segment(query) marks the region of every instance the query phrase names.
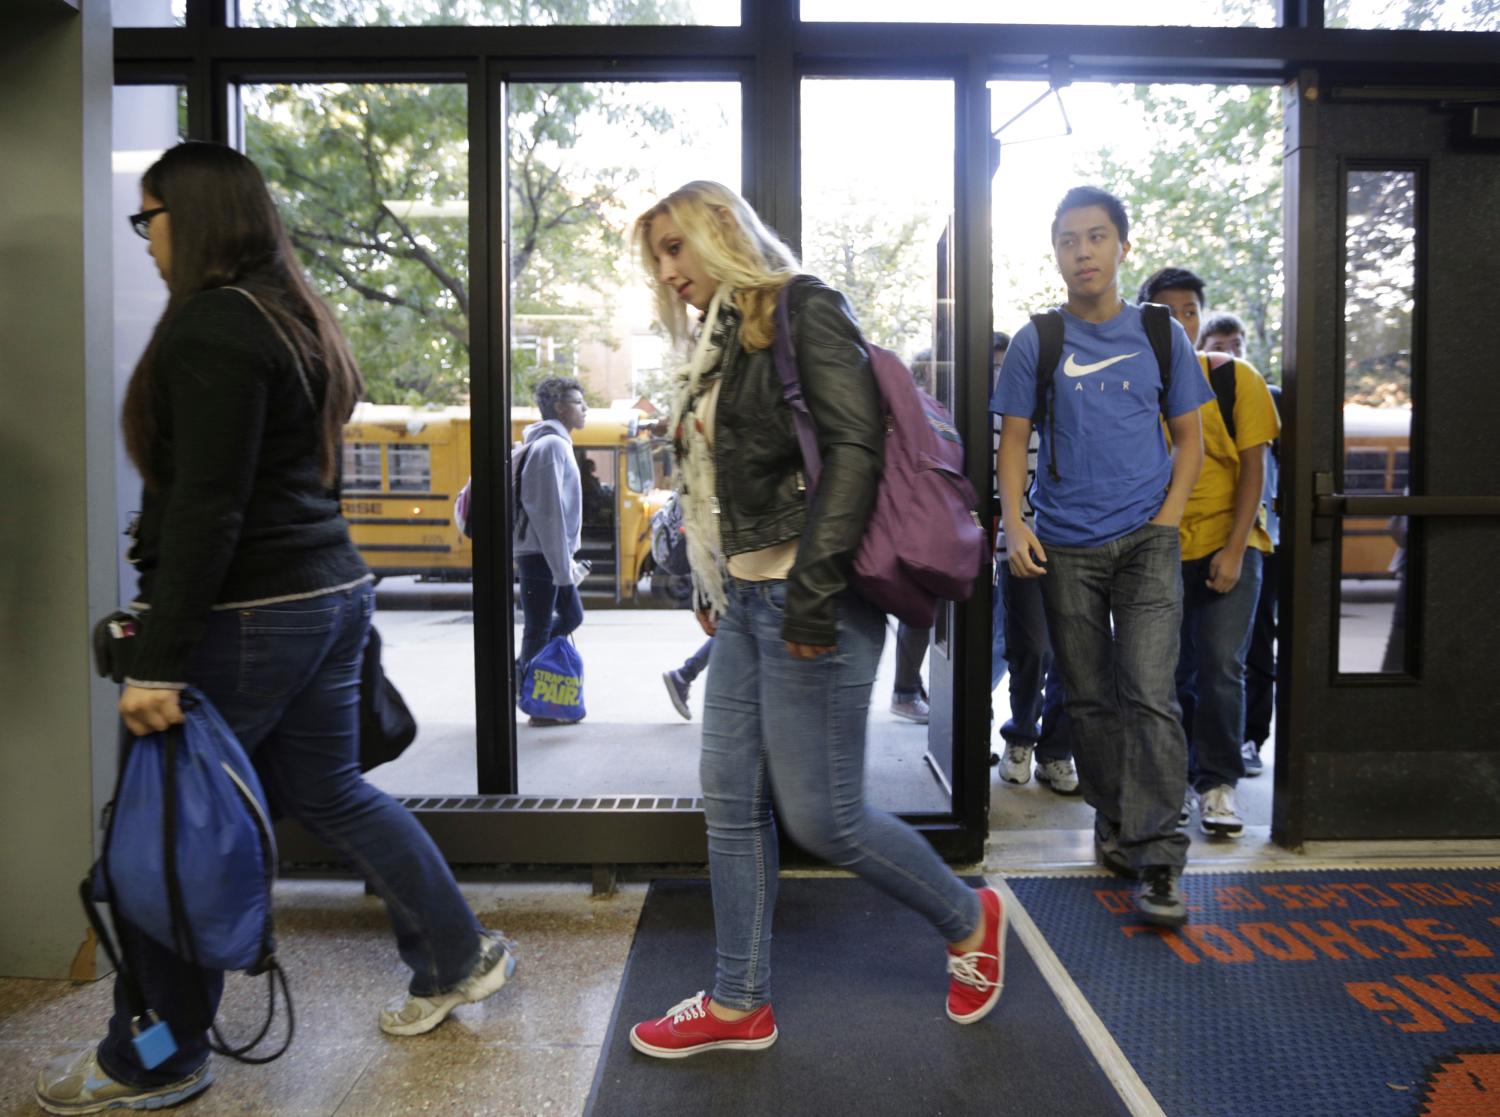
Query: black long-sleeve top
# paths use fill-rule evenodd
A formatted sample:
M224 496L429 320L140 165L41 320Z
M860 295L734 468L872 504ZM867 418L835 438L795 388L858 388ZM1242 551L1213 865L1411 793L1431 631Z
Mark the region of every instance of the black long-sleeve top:
M318 416L291 353L259 309L238 290L214 289L194 296L182 306L160 342L151 397L158 433L151 451L157 486L145 489L132 557L141 572L136 606L145 613L127 681L141 686L182 685L212 610L307 597L359 582L370 573L349 538L336 493L321 481ZM306 370L313 399L321 406L325 381L321 367Z

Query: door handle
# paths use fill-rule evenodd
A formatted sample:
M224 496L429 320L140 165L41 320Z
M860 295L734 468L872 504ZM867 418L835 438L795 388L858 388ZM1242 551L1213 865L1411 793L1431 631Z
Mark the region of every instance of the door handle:
M1333 521L1344 516L1390 517L1395 516L1450 516L1477 517L1500 516L1500 496L1361 496L1335 492L1332 472L1315 472L1314 477L1314 539L1325 540L1332 538Z

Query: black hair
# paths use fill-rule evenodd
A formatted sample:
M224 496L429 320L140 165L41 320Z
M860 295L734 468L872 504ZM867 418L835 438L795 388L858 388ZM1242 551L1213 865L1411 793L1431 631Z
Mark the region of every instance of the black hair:
M1002 331L993 331L992 336L992 344L991 349L1008 349L1011 339L1010 335Z
M1059 221L1064 213L1071 210L1092 206L1102 207L1115 227L1122 242L1128 239L1129 221L1124 203L1117 197L1101 188L1089 186L1080 186L1069 189L1056 208L1051 229L1051 237L1055 242Z
M1163 290L1188 290L1194 292L1201 307L1205 301L1205 287L1203 281L1196 274L1186 269L1167 266L1149 277L1140 287L1137 302L1146 303L1155 301L1155 297Z
M1248 337L1248 333L1243 322L1238 316L1231 313L1219 313L1208 319L1200 329L1199 344L1210 335L1239 333Z
M364 388L357 365L329 310L305 277L260 170L242 153L219 143L188 141L170 148L146 170L139 185L171 214L171 252L168 302L130 379L122 410L122 424L127 450L149 488L159 482L155 465L159 440L153 396L158 352L165 333L185 303L199 293L231 285L251 291L319 390L319 455L322 480L331 486L336 480L343 428Z
M581 395L583 391L581 384L576 379L563 377L552 377L544 380L537 385L534 392L534 397L543 420L556 419L556 409L564 394L570 391L579 391Z

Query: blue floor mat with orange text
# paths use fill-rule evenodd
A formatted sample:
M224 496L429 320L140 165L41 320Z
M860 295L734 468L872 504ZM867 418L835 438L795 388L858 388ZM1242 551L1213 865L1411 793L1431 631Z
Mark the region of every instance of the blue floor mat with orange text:
M1007 882L1168 1117L1500 1117L1500 869L1411 869L1188 873L1182 878L1191 921L1176 932L1146 926L1135 919L1129 884L1110 877L1011 878Z

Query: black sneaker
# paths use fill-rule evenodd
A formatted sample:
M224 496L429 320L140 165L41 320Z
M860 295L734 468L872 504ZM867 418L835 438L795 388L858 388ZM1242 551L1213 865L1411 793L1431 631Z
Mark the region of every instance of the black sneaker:
M1187 914L1180 887L1180 872L1168 865L1150 865L1141 870L1140 881L1135 898L1136 909L1142 921L1159 926L1179 927L1187 923Z
M1242 745L1242 758L1246 777L1254 777L1262 774L1264 770L1264 763L1260 756L1258 747L1254 741L1245 741Z
M1110 872L1122 878L1133 880L1139 876L1118 844L1118 835L1105 839L1096 833L1094 839L1094 850L1097 861Z

